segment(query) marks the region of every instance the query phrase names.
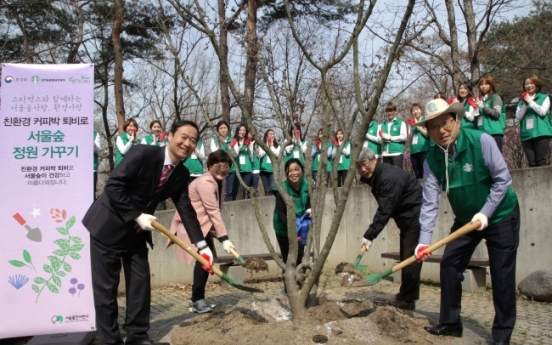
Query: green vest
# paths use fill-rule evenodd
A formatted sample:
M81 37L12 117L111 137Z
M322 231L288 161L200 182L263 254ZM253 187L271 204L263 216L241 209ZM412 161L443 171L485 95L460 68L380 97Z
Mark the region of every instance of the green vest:
M338 165L338 171L350 170L349 169L351 161L351 155L348 156L350 157L346 157L343 153L339 158ZM349 147L349 151L350 149L350 142L346 142L344 145L344 150L348 145ZM352 152L350 151L351 153L352 155Z
M310 202L310 198L308 188L308 183L306 179L302 177L300 187L298 192L293 188L288 180L285 180L282 184L285 191L294 199L295 203L295 209L296 211L295 218L300 217L305 213ZM273 217L273 227L277 235L283 236L287 236L287 228L284 223L280 220L278 215L275 210ZM276 187L274 187L273 192L278 192Z
M296 158L299 159L302 164L304 164L300 145L298 145L294 143L294 147L292 152L288 154L288 153L284 151L284 164L289 160L292 158ZM302 141L301 140L301 145L302 145L306 142ZM284 148L283 148L284 150L286 149Z
M260 160L260 171L265 172L273 173L273 165L268 154L266 153Z
M116 156L115 165L117 165L121 162L124 157L123 153L122 155L118 148L116 144L115 146L115 150ZM119 136L121 139L124 145L125 145L129 142L128 134L125 132L119 135Z
M475 129L476 127L474 123L474 122L467 120L464 116L461 121L461 127L467 129ZM471 106L468 102L469 101L465 100L463 105L466 112L468 112L469 111ZM477 120L477 116L474 120L475 121Z
M255 148L257 147L256 142L253 146L253 150L252 154L253 158L253 165L252 170L257 173L261 172L260 171L260 161L256 152Z
M480 109L480 114L478 118L476 118L477 122L475 128L479 130L487 133L491 135L503 135L506 127L506 114L504 102L498 119L495 119L485 114L483 109ZM485 107L493 108L493 104L495 99L498 95L494 93L491 98L487 98L484 102Z
M313 158L311 166L311 171L316 172L317 172L319 167L321 155L321 154L320 150ZM332 168L332 161L330 157L328 155L327 165L326 163L327 168L327 172L331 172ZM327 148L330 148L332 145L329 141L327 144ZM316 143L312 145L312 150L316 149Z
M149 134L143 138L146 141L147 145L151 145L153 142L153 134ZM168 139L166 135L163 141L163 143L166 145L168 143ZM160 146L161 143L158 141L157 143L156 141L156 146Z
M449 161L448 169L449 179L449 191L448 198L456 219L462 224L468 224L476 213L480 212L486 201L493 183L490 173L483 159L481 148L480 138L483 132L461 128L457 139L456 154L454 161ZM436 145L428 153L426 160L444 190L446 189L445 159L445 155L440 147ZM517 197L512 188L508 187L506 194L494 213L489 219L489 225L495 224L507 218L513 211L517 203Z
M236 156L236 161L238 165L239 169L240 172L244 173L248 173L252 172L253 164L249 155L248 150L246 145L244 145L239 149L239 153L237 158ZM238 143L235 144L238 145Z
M229 154L231 154L229 150L232 139L231 137L227 137L226 142L219 142L219 138L215 136L212 139L214 143L217 148L228 153ZM229 173L235 173L235 164L232 164L230 168Z
M390 132L388 132L388 120L384 121L381 127L383 132L392 136L396 136L400 135L401 127L403 121L396 116L392 123L390 128ZM405 142L384 142L382 151L386 151L389 153L404 153L405 146Z
M423 135L419 130L419 126L413 126L412 129L413 133L412 138L412 140L410 144L410 154L414 154L422 152L426 152L429 150L430 146L430 140ZM424 121L425 117L421 115L420 121Z
M524 141L543 136L548 137L552 136L552 125L550 119L550 108L544 117L539 116L531 107L527 107L527 110L524 117L521 121L520 126L520 132L521 140ZM542 105L544 101L548 96L544 94L540 93L536 93L534 98L534 102L540 106ZM522 99L517 106L521 108L523 105Z
M186 167L187 167L191 175L201 175L204 173L204 169L203 162L194 154L191 155L184 160L182 164ZM198 140L197 145L198 151L203 146L202 142Z
M365 139L363 146L363 147L367 147L371 149L379 156L381 156L382 146L381 144ZM379 124L377 122L373 121L372 121L369 126L367 133L373 136L378 136L378 128Z
M99 157L98 153L94 152L93 169L95 171L97 171L99 166ZM97 131L94 131L94 141L96 140L98 133Z

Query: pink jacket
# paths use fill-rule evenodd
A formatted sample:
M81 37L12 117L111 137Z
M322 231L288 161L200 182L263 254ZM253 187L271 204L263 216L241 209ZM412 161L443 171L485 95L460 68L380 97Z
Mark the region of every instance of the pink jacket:
M227 231L222 219L220 205L221 205L217 182L210 172L207 172L194 180L189 186L189 197L196 212L199 223L204 236L207 236L210 231L214 232L216 238L227 235ZM195 251L198 249L192 244L177 212L176 211L169 230L191 247ZM177 245L176 252L177 258L188 264L192 263L193 258ZM169 240L166 247L170 247L174 243Z

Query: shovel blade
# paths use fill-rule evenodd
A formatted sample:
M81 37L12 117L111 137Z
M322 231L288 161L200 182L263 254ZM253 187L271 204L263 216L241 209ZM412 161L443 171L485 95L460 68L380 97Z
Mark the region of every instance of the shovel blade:
M232 280L229 276L224 273L220 272L222 273L221 278L223 279L229 284L237 289L248 292L258 292L262 293L264 292L263 290L247 286L242 285Z
M362 272L367 270L368 269L367 265L356 265L358 266L354 266L354 268Z
M366 284L367 286L371 286L376 284L380 281L393 273L392 268L389 269L381 273L372 274L364 275L363 276L366 280Z
M28 232L26 236L29 240L36 242L41 242L42 240L42 236L41 232L39 228L32 228L28 225L25 225L25 227Z

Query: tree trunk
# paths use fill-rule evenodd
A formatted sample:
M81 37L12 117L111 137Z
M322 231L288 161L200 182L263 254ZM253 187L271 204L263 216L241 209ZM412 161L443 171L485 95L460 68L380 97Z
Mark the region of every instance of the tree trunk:
M471 81L478 81L480 76L479 61L478 56L479 54L477 46L478 46L476 36L477 32L477 28L475 22L475 16L473 7L472 0L464 0L464 13L466 24L466 33L468 44L468 50L470 59L470 63Z
M449 26L450 40L451 56L451 60L453 69L452 74L453 83L455 95L460 84L463 79L460 67L459 55L458 40L458 35L457 31L455 15L454 4L452 0L446 0L445 2L447 10L447 14Z
M102 86L104 94L104 101L100 106L102 110L102 116L103 124L105 131L106 139L108 146L109 173L114 169L114 151L113 142L110 129L109 123L108 112L109 92L109 88L108 79L109 73L107 63L103 67L104 76L103 81L104 81Z
M253 117L253 104L256 79L256 74L258 59L258 54L259 48L257 40L256 28L257 20L257 0L248 0L248 10L246 22L247 59L245 72L244 89L244 103L245 109L250 117ZM246 114L242 114L242 122L245 124Z
M123 20L124 22L122 5L120 0L114 0L114 11L115 15L112 36L114 51L114 83L115 105L118 124L119 133L123 133L123 127L125 120L125 113L123 101L123 82L123 64L122 49L120 40L120 36L122 29Z
M221 97L222 119L230 124L230 99L228 81L228 77L223 71L222 64L227 65L228 57L228 29L226 21L226 7L225 0L218 0L219 24L220 28L219 33L220 59L223 60L220 65L219 78L220 89Z

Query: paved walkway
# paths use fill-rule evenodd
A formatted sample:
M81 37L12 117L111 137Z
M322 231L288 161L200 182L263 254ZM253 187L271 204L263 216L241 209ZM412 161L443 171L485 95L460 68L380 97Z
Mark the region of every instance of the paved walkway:
M189 312L189 303L191 295L191 285L175 285L167 287L155 289L152 294L151 326L150 335L153 340L170 341L170 335L173 327L180 325L183 321L196 315ZM533 302L518 297L517 310L517 321L512 340L512 344L528 345L547 344L552 345L552 304ZM462 319L466 328L475 333L481 338L492 344L490 329L494 315L494 310L490 293L482 293L464 294L462 302ZM334 275L324 275L321 279L321 293L325 293L331 300L358 299L365 299L375 301L392 298L398 290L398 284L387 281L382 281L373 286L353 287L340 287L340 279ZM260 281L250 285L263 289L265 294L252 294L233 289L226 289L217 284L208 284L206 295L209 302L215 304L219 308L233 305L242 300L258 298L282 297L282 281ZM440 292L438 286L422 285L419 300L416 306L416 311L432 320L438 321L440 298ZM23 345L29 338L0 340L0 345ZM119 300L120 305L124 306L124 295ZM124 308L120 306L120 315L124 315ZM121 317L120 323L124 322Z

